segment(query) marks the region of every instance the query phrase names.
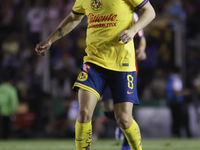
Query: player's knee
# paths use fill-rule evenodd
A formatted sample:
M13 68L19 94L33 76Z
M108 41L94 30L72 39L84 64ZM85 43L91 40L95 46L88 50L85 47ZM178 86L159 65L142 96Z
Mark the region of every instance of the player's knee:
M128 129L130 126L130 121L126 115L119 115L121 116L116 116L116 119L119 126L123 129Z
M82 123L90 122L92 117L91 113L89 112L91 111L89 111L85 109L86 110L79 110L78 119L79 122Z

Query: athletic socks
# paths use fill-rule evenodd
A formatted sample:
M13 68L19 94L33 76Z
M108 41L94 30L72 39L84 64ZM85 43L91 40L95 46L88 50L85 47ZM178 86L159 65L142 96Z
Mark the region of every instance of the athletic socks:
M90 148L90 147L92 140L92 128L91 121L88 123L79 123L77 118L75 128L75 136L76 150L89 150Z
M138 124L136 123L134 119L133 118L133 122L131 126L129 126L131 127L125 130L122 129L123 133L124 131L125 136L123 144L123 147L121 148L126 147L128 148L129 146L130 145L132 149L137 150L142 150L141 138L140 131ZM112 120L116 121L114 115L114 111L110 111L112 112L105 112L103 113L107 116L106 117ZM129 141L131 142L128 142Z
M131 126L127 129L123 130L124 129L121 129L124 133L128 141L130 146L131 146L132 150L142 150L142 146L141 139L140 130L138 125L135 121L134 119L133 122Z

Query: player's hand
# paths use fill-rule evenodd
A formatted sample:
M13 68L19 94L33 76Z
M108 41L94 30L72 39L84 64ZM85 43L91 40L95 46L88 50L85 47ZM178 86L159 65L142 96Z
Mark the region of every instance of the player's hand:
M145 60L147 56L146 55L145 51L142 51L138 49L136 51L137 59L141 61L141 60Z
M125 44L126 44L132 40L136 33L134 31L130 30L125 30L121 32L118 36L118 41L122 41L124 45Z
M47 50L50 48L51 44L52 43L48 40L42 42L38 44L37 43L35 50L39 56L44 56L45 55Z

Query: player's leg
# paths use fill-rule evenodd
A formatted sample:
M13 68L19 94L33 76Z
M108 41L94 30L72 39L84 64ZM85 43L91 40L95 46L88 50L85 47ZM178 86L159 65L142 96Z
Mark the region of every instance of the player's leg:
M108 85L110 86L111 90L113 93L114 105L115 117L118 124L124 133L129 143L129 144L133 150L142 150L141 139L141 137L138 125L132 117L132 114L133 104L137 105L139 102L137 92L137 79L136 72L117 72L112 75L113 77L112 79L111 77L112 83Z
M89 149L91 144L92 138L92 128L91 121L93 112L95 108L96 104L98 100L98 99L94 93L87 91L83 89L79 89L78 93L79 109L78 117L76 123L75 129L76 147L77 150L82 150Z
M121 129L124 133L126 137L129 142L130 147L131 145L132 150L142 150L141 137L139 127L135 121L132 117L132 113L133 103L129 102L125 102L123 103L118 103L114 105L114 106L115 115L117 122Z
M107 118L112 120L116 121L115 119L114 110L114 106L113 101L112 94L109 87L107 85L107 88L105 90L101 99L101 103L103 110L104 113ZM131 149L128 143L128 141L126 137L122 138L124 135L119 126L117 126L115 135L117 140L120 140L124 139L123 141L122 150L129 150Z
M101 96L103 92L106 85L106 81L101 73L102 72L102 68L93 64L89 63L86 63L81 66L82 71L79 75L73 87L73 88L76 92L78 89L78 93L79 109L78 118L76 122L75 132L76 134L76 144L77 150L87 150L91 147L90 146L92 139L92 128L91 121L94 109L98 100L100 99L100 94Z

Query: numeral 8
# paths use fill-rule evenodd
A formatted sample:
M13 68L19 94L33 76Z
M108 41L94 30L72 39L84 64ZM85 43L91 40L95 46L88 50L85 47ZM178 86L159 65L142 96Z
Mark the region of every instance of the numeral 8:
M128 84L128 88L133 89L134 88L133 79L134 79L132 75L127 75Z

